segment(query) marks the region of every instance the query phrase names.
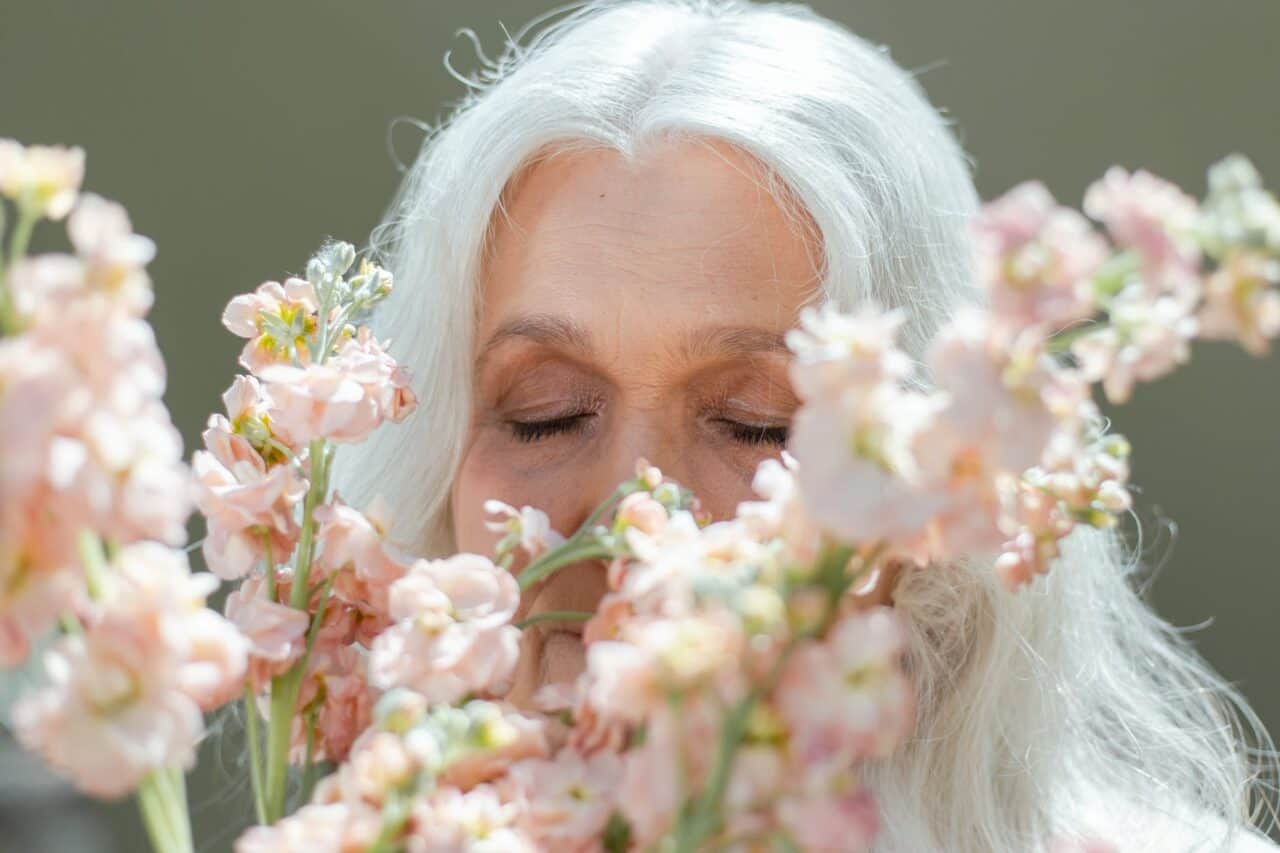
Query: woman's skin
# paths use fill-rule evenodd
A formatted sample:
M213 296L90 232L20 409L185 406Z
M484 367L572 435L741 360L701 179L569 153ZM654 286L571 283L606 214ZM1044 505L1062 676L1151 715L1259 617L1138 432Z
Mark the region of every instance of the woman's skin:
M451 499L457 546L461 551L491 553L497 536L485 527L484 499L544 509L555 529L568 535L644 458L696 493L713 519L732 517L738 502L754 498L750 485L759 461L780 454L797 401L788 383L784 332L795 325L801 307L817 297L817 247L784 213L755 176L761 174L750 158L728 145L665 139L632 167L611 150L564 153L530 167L508 189L482 269L475 375L475 405L467 445ZM511 700L526 704L538 686L571 681L584 667L579 625L545 623L527 631ZM526 593L518 619L550 610L593 610L606 589L602 565L586 563L568 567ZM875 582L864 593L886 598Z

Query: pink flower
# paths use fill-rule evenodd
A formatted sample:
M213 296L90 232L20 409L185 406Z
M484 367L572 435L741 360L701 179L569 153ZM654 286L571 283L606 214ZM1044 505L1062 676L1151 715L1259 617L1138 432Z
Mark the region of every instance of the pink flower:
M1082 376L1089 382L1101 381L1108 400L1116 404L1128 401L1135 383L1159 378L1190 359L1190 343L1197 331L1197 323L1186 300L1170 296L1151 297L1142 287L1129 286L1116 296L1110 307L1109 325L1075 340L1070 349L1079 361Z
M279 431L290 438L290 443L298 447L318 437L337 442L360 442L385 420L400 422L416 408L416 399L409 387L407 375L370 336L366 328L356 338L347 342L337 354L323 363L314 363L301 367L284 364L272 364L257 371L273 403L271 414Z
M509 624L519 602L519 587L511 575L480 555L460 554L447 559L432 561L420 560L390 588L390 616L396 622L374 640L370 655L370 681L381 690L402 685L416 690L433 702L454 702L471 692L503 693L509 685L518 655L519 630Z
M357 853L370 849L378 837L382 823L382 816L379 810L360 803L336 802L305 805L293 814L270 826L255 826L246 831L235 843L235 853Z
M911 450L917 436L929 426L946 401L940 396L904 391L890 385L881 385L868 390L851 389L840 394L808 401L795 415L789 444L798 464L796 476L809 517L828 532L850 541L909 540L919 535L943 503L940 496L929 494L920 487L918 464Z
M551 528L549 518L546 513L530 506L525 506L518 510L503 502L491 499L484 502L485 513L498 516L497 520L485 522L486 528L494 532L514 537L529 558L533 559L563 543L564 537Z
M808 643L796 651L787 663L776 690L778 711L791 729L791 748L802 763L810 764L887 755L911 726L912 700L909 683L897 664L905 643L904 632L892 608L878 607L843 617L824 641Z
M77 530L57 514L46 511L51 499L45 490L37 490L27 496L27 501L0 504L0 669L18 666L27 658L34 643L53 627L62 614L80 612L87 604L82 573L75 549Z
M21 208L27 208L39 216L59 221L71 210L83 179L85 156L84 150L78 147L49 146L35 145L25 147L11 139L0 139L0 194L12 200Z
M1280 335L1280 287L1280 261L1251 253L1234 253L1206 279L1204 291L1205 301L1198 316L1200 335L1207 339L1237 339L1247 351L1258 357L1266 356L1270 349L1270 340Z
M388 589L406 574L411 562L409 557L386 540L391 527L390 507L383 501L376 499L364 514L346 504L336 494L330 503L316 508L314 515L317 525L317 555L314 565L325 576L336 574L333 589L337 598L362 610L381 615L388 614Z
M435 853L439 851L466 851L470 853L535 853L534 843L519 828L520 810L517 804L504 801L492 786L482 785L464 793L452 788L444 788L419 803L411 818L411 831L405 840L405 849L414 853Z
M777 805L777 818L792 840L801 849L818 853L852 853L869 850L879 827L879 816L873 799L868 791L851 783L846 791L838 789L818 795L788 796Z
M523 827L534 841L546 849L565 850L594 850L614 808L614 793L622 773L622 763L616 755L604 751L588 758L571 749L563 749L552 759L523 761L512 766L509 774L525 801Z
M800 313L800 328L789 331L785 340L795 355L790 371L791 379L798 394L805 399L827 397L850 388L866 388L907 378L912 369L911 361L896 345L897 336L906 316L900 311L883 311L873 304L866 305L857 314L843 314L829 303L818 310L807 308Z
M304 279L290 278L283 285L274 281L265 282L252 293L236 296L228 304L222 316L223 325L236 336L249 339L242 352L239 363L256 374L271 364L298 362L306 364L311 361L312 338L318 329L317 313L318 305L314 286Z
M1117 243L1139 253L1145 284L1154 292L1179 287L1198 276L1200 254L1194 235L1198 214L1197 202L1173 184L1143 170L1131 173L1119 167L1112 167L1085 192L1084 209L1091 218L1104 223Z
M203 545L203 553L210 568L223 579L235 579L247 573L257 561L265 556L269 544L271 560L278 565L286 561L300 533L292 509L306 493L306 484L291 464L282 464L269 468L246 438L235 433L225 417L216 414L211 416L203 436L207 450L197 451L193 456L192 465L196 480L196 502L207 521L209 530Z
M245 579L227 598L225 604L225 615L249 642L249 659L248 680L255 692L260 692L271 678L284 672L301 656L309 623L308 613L266 598L264 578L256 575Z
M628 527L632 527L651 535L659 535L668 521L668 513L665 507L646 492L635 492L624 497L617 507L615 519L616 523Z
M1044 185L1038 182L1026 182L986 205L973 224L977 254L977 276L989 293L997 328L1013 333L1034 327L1054 329L1095 313L1090 279L1110 254L1105 241L1094 232L1085 218L1075 211L1058 205Z
M202 730L201 712L237 692L244 671L246 644L230 626L202 607L213 582L209 575L189 575L184 554L153 543L141 543L121 549L104 579L101 604L90 613L83 633L64 636L45 656L49 685L21 698L14 708L14 721L19 740L93 796L112 797L127 793L149 772L164 767L190 767L194 761L194 748Z
M303 448L290 445L287 436L279 435L272 427L270 413L271 401L258 379L254 376L238 375L222 397L232 431L245 438L269 468L281 463L289 461L291 457L302 452Z
M318 760L338 762L345 760L354 741L371 724L374 695L366 680L366 658L361 649L353 646L322 645L317 643L308 662L298 699L298 711L292 722L292 747L289 759L296 764L303 764L306 752L306 714L313 714L315 729L314 755Z
M87 290L135 316L142 316L150 309L153 300L152 285L145 268L155 256L155 245L149 238L133 233L131 222L124 207L94 194L83 194L68 219L68 234L81 266L81 274Z
M488 728L483 739L491 744L488 748L475 750L449 762L440 778L443 784L466 790L501 777L511 768L532 759L542 759L550 752L545 722L539 718L519 713L510 708L490 704L484 713L487 719L479 725ZM472 708L471 714L481 715L481 711Z

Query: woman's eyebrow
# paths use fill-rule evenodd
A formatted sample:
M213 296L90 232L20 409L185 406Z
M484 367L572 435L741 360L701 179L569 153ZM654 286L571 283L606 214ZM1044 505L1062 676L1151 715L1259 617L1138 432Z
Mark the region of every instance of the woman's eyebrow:
M593 354L594 344L590 331L581 323L570 317L546 314L534 314L513 318L501 324L480 350L476 363L482 363L501 344L514 339L523 339L586 356Z
M672 354L686 362L725 356L745 356L778 352L788 353L784 333L763 327L732 325L708 325L689 329L682 334L671 349ZM480 350L477 362L481 364L501 344L514 339L522 339L589 358L594 352L595 346L592 334L585 325L571 317L547 314L533 314L512 318L499 326Z

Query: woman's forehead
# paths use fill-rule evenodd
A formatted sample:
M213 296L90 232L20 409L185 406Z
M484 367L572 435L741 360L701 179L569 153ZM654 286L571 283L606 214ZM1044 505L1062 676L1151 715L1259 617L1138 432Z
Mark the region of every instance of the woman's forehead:
M713 322L727 326L789 327L799 307L814 295L818 283L812 241L792 222L761 181L750 157L729 147L674 139L654 148L632 164L612 150L573 151L536 164L523 176L497 219L482 276L481 341L503 326L533 315L564 315L588 329L620 323L631 326L659 323L685 327Z

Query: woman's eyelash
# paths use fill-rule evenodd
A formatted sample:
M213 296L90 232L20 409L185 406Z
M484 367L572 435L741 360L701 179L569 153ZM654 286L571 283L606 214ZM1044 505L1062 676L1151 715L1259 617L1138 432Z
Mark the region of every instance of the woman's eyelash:
M592 413L578 413L546 420L536 421L508 421L514 436L517 440L524 442L533 442L556 435L565 434L577 431L583 427L587 418L591 417Z
M734 440L749 445L762 445L767 444L779 446L785 446L790 429L786 426L773 426L746 424L728 419L720 418L719 422Z

